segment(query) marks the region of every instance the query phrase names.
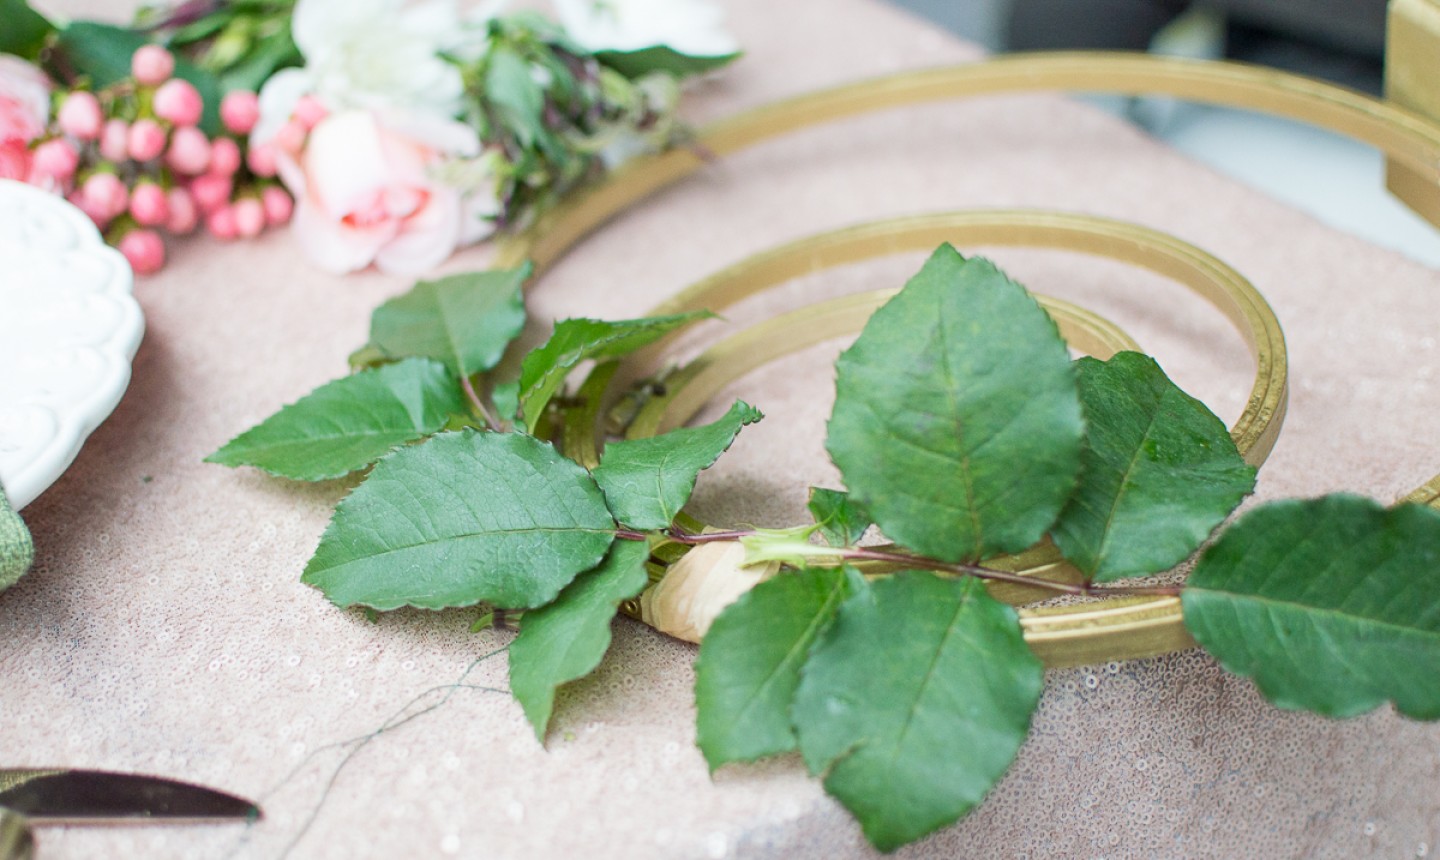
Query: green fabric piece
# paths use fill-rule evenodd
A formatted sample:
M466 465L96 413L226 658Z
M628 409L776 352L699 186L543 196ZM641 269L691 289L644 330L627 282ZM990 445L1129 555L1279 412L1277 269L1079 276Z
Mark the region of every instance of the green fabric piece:
M4 591L16 582L29 570L34 558L34 551L32 538L22 519L11 507L2 487L0 487L0 591Z

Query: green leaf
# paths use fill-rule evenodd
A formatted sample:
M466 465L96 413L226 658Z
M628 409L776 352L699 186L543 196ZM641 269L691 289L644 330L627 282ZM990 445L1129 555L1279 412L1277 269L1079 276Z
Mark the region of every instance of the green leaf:
M365 481L340 503L305 571L303 581L319 588L338 606L363 605L384 611L405 605L434 609L489 602L501 608L531 608L548 603L579 573L598 565L614 538L614 525L598 487L583 468L560 455L548 444L526 435L464 431L436 436L423 445L405 448L378 462Z
M234 6L226 8L222 7L213 12L176 29L170 33L167 41L172 48L186 47L215 36L234 20L240 13ZM138 11L133 22L135 26L160 29L167 16L164 9L143 6Z
M1076 363L1081 399L1087 423L1079 485L1053 529L1053 538L1068 560L1096 581L1103 582L1165 570L1188 558L1254 487L1256 470L1244 462L1222 421L1203 404L1176 387L1152 358L1135 352L1120 352L1106 362L1084 357Z
M545 101L544 90L531 74L529 63L511 48L496 45L489 51L484 83L484 95L507 129L514 133L524 147L533 146L548 134L543 121Z
M512 381L494 385L491 391L491 399L499 418L506 422L512 422L516 419L519 408L519 381Z
M693 492L698 473L714 464L720 455L727 450L742 427L760 420L763 416L756 408L738 400L726 414L713 423L700 427L678 429L655 437L611 442L605 446L600 463L593 474L618 522L635 529L662 529L668 527Z
M56 31L56 27L47 19L35 10L24 0L0 0L0 42L0 52L16 55L30 61L37 59L48 37Z
M209 462L230 466L253 465L278 476L307 481L337 478L369 465L395 447L431 435L444 427L450 415L467 409L453 377L439 364L423 359L411 359L329 382L237 437L205 459Z
M76 21L59 31L56 47L64 62L75 72L90 77L94 89L105 87L129 77L132 55L137 49L151 41L144 33L110 25L87 21ZM204 102L204 111L199 127L209 135L217 135L222 129L219 114L221 91L218 79L183 59L177 59L173 76L189 81L196 87Z
M618 540L613 544L602 566L578 576L552 603L524 614L519 633L509 649L510 687L542 743L553 708L555 692L560 685L587 675L599 665L611 642L610 625L620 603L639 594L648 583L647 561L650 549L645 541Z
M790 709L811 644L833 619L841 603L851 595L854 570L816 568L777 576L761 583L720 612L704 636L696 665L697 742L712 771L726 763L753 760L795 749L796 741L790 718Z
M1253 678L1263 694L1280 708L1309 710L1338 718L1363 713L1389 699L1401 713L1416 719L1440 719L1440 686L1434 668L1440 664L1440 511L1409 503L1389 510L1366 498L1335 495L1313 500L1289 500L1260 505L1229 527L1201 558L1181 596L1185 623L1198 642L1231 672Z
M523 330L526 316L521 289L531 270L529 263L519 268L459 274L432 281L419 281L412 290L381 305L372 315L370 344L392 357L421 356L441 361L455 374L467 376L492 369L499 362L510 342Z
M615 70L627 78L634 80L656 72L666 73L678 78L690 77L718 69L738 59L742 54L738 52L723 55L703 56L686 55L662 44L632 51L601 51L594 54L598 62Z
M684 314L613 322L579 318L559 322L548 342L527 355L522 363L520 405L525 427L532 432L543 415L545 407L575 366L588 359L603 360L618 358L643 347L686 325L713 316L706 311Z
M1025 738L1042 686L1043 666L1024 643L1015 610L990 597L978 578L942 579L926 573L905 572L873 584L869 591L843 604L834 623L821 636L805 666L792 710L801 752L812 773L825 772L824 787L856 816L870 842L888 852L954 821L974 807L1006 771Z
M1032 297L985 259L966 260L950 245L942 245L898 295L875 313L851 348L837 360L836 401L828 428L827 447L854 500L868 511L889 538L922 554L948 561L970 561L1030 547L1046 533L1075 485L1084 426L1069 355L1055 325Z
M238 62L214 73L218 75L222 90L226 92L238 89L258 91L268 79L281 69L304 65L304 58L294 42L288 23L282 29L256 42Z
M391 356L372 344L368 344L356 350L349 355L347 361L350 368L355 371L383 366L395 362Z
M811 486L808 504L808 508L827 543L834 547L847 547L856 544L872 524L869 517L847 493Z

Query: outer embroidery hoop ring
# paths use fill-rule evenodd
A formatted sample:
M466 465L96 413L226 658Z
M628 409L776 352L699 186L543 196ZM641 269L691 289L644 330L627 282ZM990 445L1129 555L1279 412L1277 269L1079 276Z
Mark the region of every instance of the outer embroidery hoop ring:
M588 234L639 201L705 167L699 152L721 156L801 128L859 114L912 104L1010 92L1099 92L1130 95L1163 94L1194 101L1257 110L1314 124L1373 145L1423 179L1440 185L1440 125L1390 102L1305 77L1244 64L1104 53L1014 55L976 64L905 73L808 94L752 110L703 130L692 148L678 148L632 162L595 187L578 193L497 249L496 266L513 267L529 259L536 267L528 286L535 286L548 268ZM1171 598L1112 599L1093 609L1031 610L1024 615L1027 642L1052 666L1078 665L1164 653L1193 645L1180 623L1179 601ZM1440 506L1439 475L1405 499ZM1026 218L1068 217L1057 213L1027 213ZM1100 246L1073 248L1113 257ZM1276 417L1283 417L1283 387ZM671 309L679 296L656 309ZM1278 419L1264 424L1278 431ZM1422 213L1435 222L1440 213Z
M1277 440L1288 400L1286 349L1278 319L1258 291L1236 271L1194 246L1148 228L1093 216L1027 211L984 211L939 214L882 221L809 237L747 259L691 287L655 309L656 314L723 307L797 276L873 257L902 252L932 250L937 244L1038 246L1082 252L1126 262L1163 274L1199 293L1224 314L1245 339L1257 370L1246 406L1230 432L1249 463L1260 466ZM842 297L807 306L750 326L725 338L666 379L666 395L649 399L629 426L629 438L649 436L684 424L724 386L771 361L832 338L857 333L872 312L896 291L888 290ZM1144 596L1098 600L1071 606L1021 609L1021 620L1028 643L1049 666L1077 665L1170 652L1195 645L1183 627L1179 598ZM1124 332L1105 319L1071 303L1041 297L1072 347L1102 357L1137 346ZM1023 553L989 560L988 565L1029 576L1078 583L1082 576L1047 542ZM585 385L587 403L596 404L614 376L639 378L652 366L663 342L615 365L599 367ZM594 409L569 416L564 443L567 455L590 466L597 462L598 439ZM1050 590L991 584L996 597L1019 605L1053 596Z

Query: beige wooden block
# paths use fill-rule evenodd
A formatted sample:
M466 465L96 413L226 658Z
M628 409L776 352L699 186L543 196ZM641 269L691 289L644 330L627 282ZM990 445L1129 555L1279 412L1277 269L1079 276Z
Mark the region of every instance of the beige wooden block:
M1440 121L1440 0L1392 0L1389 7L1386 58L1386 96L1400 105ZM1387 188L1409 207L1434 224L1440 227L1440 186L1433 178L1389 159L1386 174Z

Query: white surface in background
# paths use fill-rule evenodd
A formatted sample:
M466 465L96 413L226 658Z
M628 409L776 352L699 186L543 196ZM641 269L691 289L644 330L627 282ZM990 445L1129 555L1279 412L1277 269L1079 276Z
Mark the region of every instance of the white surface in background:
M1182 104L1156 134L1162 140L1191 157L1316 217L1321 221L1432 266L1440 267L1440 230L1422 219L1384 190L1383 155L1368 146L1313 127L1283 119L1222 108Z

